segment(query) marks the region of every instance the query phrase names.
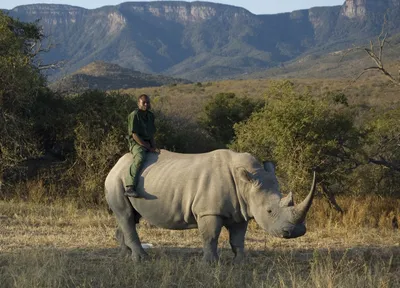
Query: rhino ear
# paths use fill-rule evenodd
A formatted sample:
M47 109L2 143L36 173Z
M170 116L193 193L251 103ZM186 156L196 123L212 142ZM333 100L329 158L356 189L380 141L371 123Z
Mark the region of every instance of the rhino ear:
M264 170L271 173L275 173L275 165L273 163L268 161L265 161L263 162Z
M242 181L247 182L252 182L253 180L251 173L246 170L246 169L242 167L237 167L239 168L236 168L238 172L239 179Z

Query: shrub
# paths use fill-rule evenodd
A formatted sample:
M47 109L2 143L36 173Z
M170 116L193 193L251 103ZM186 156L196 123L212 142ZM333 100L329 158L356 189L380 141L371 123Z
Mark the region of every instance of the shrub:
M364 148L365 158L369 165L362 169L368 170L370 175L369 179L365 179L364 189L369 191L364 191L368 193L373 192L381 194L386 194L394 196L400 196L400 123L400 106L385 112L371 113L371 119L365 124L366 130L366 140L364 144Z
M234 132L233 125L245 120L255 111L259 110L263 104L261 101L256 101L246 98L237 97L234 93L219 93L209 100L204 107L202 115L199 120L200 125L218 142L223 146L224 146L231 142L234 136Z
M71 116L69 125L70 129L68 132L73 145L73 153L70 160L74 167L66 175L66 179L74 179L76 190L80 199L92 203L98 203L102 201L103 189L103 183L107 174L118 158L128 151L126 138L127 132L127 116L136 106L136 99L126 95L115 93L107 93L99 91L88 91L79 96L69 99L73 112Z
M263 160L274 160L277 164L279 173L285 180L285 188L289 190L301 188L305 192L310 182L310 174L312 170L317 170L319 182L326 192L336 184L342 184L346 176L355 163L355 155L360 145L360 133L354 126L353 116L348 109L332 109L325 100L312 98L307 91L302 93L295 93L291 84L289 81L276 83L268 93L269 101L262 111L254 114L245 122L234 125L236 136L234 143L230 147L235 150L249 152Z

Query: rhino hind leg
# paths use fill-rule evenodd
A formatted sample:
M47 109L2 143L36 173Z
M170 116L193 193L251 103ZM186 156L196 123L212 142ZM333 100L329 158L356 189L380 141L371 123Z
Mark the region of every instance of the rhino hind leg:
M132 259L136 262L147 258L148 256L142 247L136 228L136 223L134 213L127 215L123 215L117 216L118 222L122 232L123 232L123 237L124 243L131 251L131 255Z
M229 239L232 251L234 254L234 263L239 263L243 261L244 257L244 248L245 236L247 229L248 223L246 222L242 222L244 223L235 223L231 225L227 226L227 228L229 232Z
M123 241L124 246L120 243L124 253L131 251L131 256L134 261L139 261L148 257L147 253L143 250L136 228L136 222L138 219L135 211L127 197L123 195L124 191L122 186L121 191L112 191L115 193L110 193L111 191L106 192L106 199L110 207L116 216L119 228L122 233L116 232L117 240Z
M120 227L116 228L115 237L117 241L120 245L121 250L120 252L120 256L122 257L126 257L132 254L132 252L130 248L125 244L124 235ZM141 217L141 215L135 211L134 217L135 219L135 223L138 224Z
M120 245L120 256L122 257L126 257L131 255L132 253L131 249L125 244L124 236L122 231L119 226L116 230L115 237L117 241Z
M223 226L223 221L221 217L212 215L207 216L203 216L198 219L198 227L201 235L203 239L203 249L204 253L203 260L207 262L214 262L218 261L218 254L217 252L218 240L221 230Z

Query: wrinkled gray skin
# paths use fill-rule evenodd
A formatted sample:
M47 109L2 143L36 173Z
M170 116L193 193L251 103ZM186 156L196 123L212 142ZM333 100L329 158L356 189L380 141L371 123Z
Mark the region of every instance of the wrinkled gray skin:
M141 245L136 229L136 225L142 216L150 223L159 227L177 230L198 228L203 239L204 260L213 261L218 260L217 249L218 238L223 226L228 228L231 248L235 256L234 261L239 263L244 257L244 242L248 221L253 218L264 229L272 235L285 238L294 238L304 235L306 231L304 220L313 198L315 185L315 176L310 193L303 202L295 206L291 194L282 199L273 165L265 162L264 167L249 153L236 153L229 150L218 150L203 154L182 154L161 150L160 154L150 153L143 167L137 189L144 198L129 198L124 195L124 179L132 160L131 154L123 155L107 176L105 183L106 199L110 207L116 216L119 227L116 234L124 253L131 253L133 260L139 260L147 256Z

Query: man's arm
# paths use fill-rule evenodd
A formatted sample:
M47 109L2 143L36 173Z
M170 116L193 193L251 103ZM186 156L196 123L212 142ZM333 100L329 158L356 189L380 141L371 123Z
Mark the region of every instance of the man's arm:
M157 148L156 143L154 138L153 136L150 140L150 143L152 148L151 152L159 153L161 151Z
M156 143L154 138L153 136L150 140L150 144L152 148L156 148Z
M153 135L150 140L150 143L152 150L149 151L156 153L160 153L160 151L157 147L154 135ZM155 119L154 114L150 114L154 117L151 118L151 124L153 125L154 129L155 130L156 130L155 125Z
M151 145L147 142L142 139L138 134L134 133L132 133L132 137L137 143L145 148L149 151L153 150L152 149Z

